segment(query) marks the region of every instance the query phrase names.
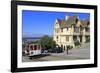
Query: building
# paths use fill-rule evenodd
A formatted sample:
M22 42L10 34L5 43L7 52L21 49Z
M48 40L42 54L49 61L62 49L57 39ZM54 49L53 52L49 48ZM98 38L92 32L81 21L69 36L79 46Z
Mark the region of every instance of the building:
M62 19L56 19L54 26L54 34L53 39L56 43L57 44L61 47L65 48L66 50L67 46L70 46L68 45L75 47L76 46L77 42L81 44L83 44L90 41L90 20L89 19L81 20L80 20L78 16L66 16L65 19L61 20ZM76 41L76 44L75 43Z

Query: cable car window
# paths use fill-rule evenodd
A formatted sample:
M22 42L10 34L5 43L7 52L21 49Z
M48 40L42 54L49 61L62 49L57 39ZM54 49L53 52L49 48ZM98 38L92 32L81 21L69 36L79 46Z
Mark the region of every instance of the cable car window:
M34 50L37 50L37 45L34 45Z
M30 50L33 50L33 45L31 45L30 48Z

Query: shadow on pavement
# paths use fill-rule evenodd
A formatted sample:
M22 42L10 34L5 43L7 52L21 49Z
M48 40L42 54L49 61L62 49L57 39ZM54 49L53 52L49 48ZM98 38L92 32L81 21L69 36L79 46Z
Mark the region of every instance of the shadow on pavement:
M40 54L42 55L30 56L30 59L34 58L35 59L42 58L43 57L50 56L50 54Z

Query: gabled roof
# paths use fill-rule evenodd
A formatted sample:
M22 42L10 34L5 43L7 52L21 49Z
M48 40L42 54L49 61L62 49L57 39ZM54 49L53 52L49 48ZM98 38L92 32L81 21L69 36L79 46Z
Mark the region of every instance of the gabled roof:
M77 16L70 16L70 18L69 16L67 20L63 20L61 28L71 27L73 25L71 24L76 24L76 22Z
M62 19L64 20L58 19L57 20L61 28L71 27L72 25L77 26L76 23L77 18L78 20L78 16L70 16L66 19L68 20ZM87 24L89 24L89 19L85 19L87 20L81 20L82 27L87 27Z
M79 17L75 16L72 16L67 19L66 24L76 24L76 19Z

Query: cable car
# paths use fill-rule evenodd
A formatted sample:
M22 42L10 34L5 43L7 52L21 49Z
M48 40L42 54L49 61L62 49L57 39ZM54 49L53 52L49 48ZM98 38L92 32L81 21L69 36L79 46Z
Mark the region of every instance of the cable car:
M41 53L41 46L38 44L29 44L28 52L28 56L33 56L42 54Z

